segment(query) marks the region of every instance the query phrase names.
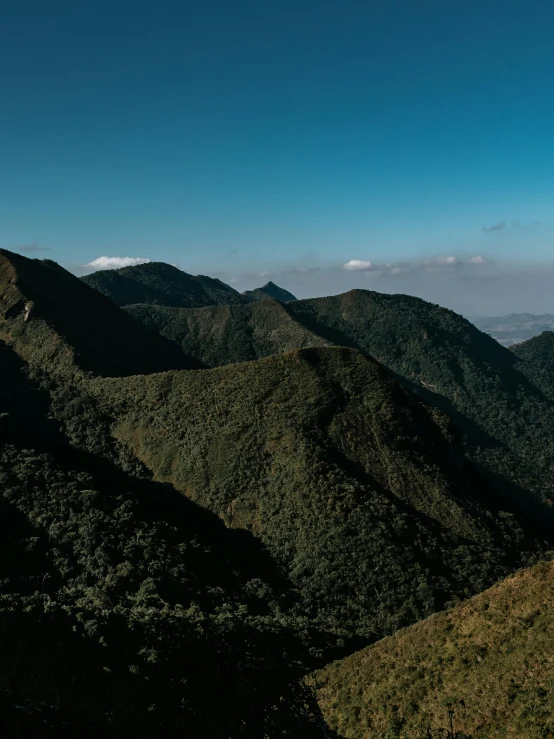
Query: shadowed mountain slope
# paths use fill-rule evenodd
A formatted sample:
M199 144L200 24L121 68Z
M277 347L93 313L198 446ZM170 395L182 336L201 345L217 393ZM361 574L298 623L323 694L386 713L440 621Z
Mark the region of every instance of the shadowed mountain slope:
M247 303L246 299L230 286L217 279L201 275L193 276L171 265L160 262L153 262L114 270L101 270L81 278L86 284L104 294L120 306L138 303L186 307L198 307L211 305L240 304Z
M425 733L428 725L435 729L449 726L448 707L452 709L455 730L477 739L533 739L554 735L554 715L552 709L554 674L554 611L551 606L554 589L554 564L547 563L522 571L447 612L437 614L341 661L335 662L315 675L320 685L319 702L328 723L343 739L381 739L386 736L407 739L447 735Z
M554 432L554 405L520 368L513 353L482 332L456 313L419 299L403 295L392 295L357 290L335 297L298 301L290 306L293 316L315 333L332 341L356 347L376 358L396 374L404 384L428 401L446 410L461 428L472 456L493 473L503 475L542 498L552 498L554 491L554 456L550 440Z
M518 366L523 373L550 398L554 401L554 331L546 331L527 341L518 344L510 349L519 361Z
M204 311L172 311L138 306L128 309L148 329L154 329L186 352L211 366L252 359L298 346L342 345L358 349L382 362L410 389L428 402L445 410L461 428L470 454L493 475L503 475L516 484L544 499L554 499L554 455L550 439L554 434L554 408L551 395L526 363L518 360L518 354L503 347L460 315L425 301L405 295L388 295L358 289L339 296L295 301L281 307L272 302Z
M156 480L167 481L195 501L217 513L229 526L248 529L259 537L293 583L299 595L298 609L320 629L344 637L356 635L367 641L411 622L455 599L479 591L540 549L535 523L520 521L463 459L463 451L447 416L421 403L376 362L355 351L342 348L304 349L262 360L196 373L173 372L147 377L91 381L90 390L105 415L113 418L112 434L152 471Z
M194 362L151 330L146 332L118 306L55 264L0 253L0 537L4 639L0 657L0 709L18 724L20 705L38 706L39 715L28 736L44 725L43 706L63 705L71 723L90 729L95 718L114 736L266 739L311 737L315 719L309 695L300 686L299 675L474 593L548 552L553 546L552 510L502 479L503 489L484 478L467 458L457 428L443 411L420 400L368 354L372 345L409 387L456 412L467 431L488 438L479 413L504 425L489 447L517 456L507 442L513 437L525 446L530 402L544 403L542 394L517 368L523 362L450 312L399 296L390 304L368 292L319 301L265 302L214 309L177 310L174 335L188 331L211 362L282 350L297 342L324 344L209 370L147 373L168 367L165 350L189 367ZM537 405L544 417L534 440L543 442L549 406ZM523 407L520 439L509 414Z
M241 294L253 301L261 301L269 299L275 299L284 302L294 301L298 299L291 293L275 284L271 280L260 288L248 291L245 291Z
M290 590L259 541L246 532L227 529L218 517L187 499L170 486L129 475L96 454L73 448L51 416L49 394L30 380L28 369L12 349L0 341L0 618L3 627L0 655L1 736L38 737L151 739L155 737L280 737L314 736L314 721L299 681L308 655L290 612ZM217 712L213 708L214 691L217 697ZM91 415L82 421L96 423Z
M52 261L31 259L0 249L0 336L10 343L16 344L22 355L47 372L52 370L52 365L60 365L104 375L117 376L202 366L199 362L188 358L171 343L159 336L145 331L121 309L110 300Z
M177 346L186 354L211 367L252 360L298 348L313 346L326 346L331 343L314 333L293 318L287 306L275 300L265 300L247 305L228 305L192 309L145 305L131 305L124 309L146 329L157 333Z

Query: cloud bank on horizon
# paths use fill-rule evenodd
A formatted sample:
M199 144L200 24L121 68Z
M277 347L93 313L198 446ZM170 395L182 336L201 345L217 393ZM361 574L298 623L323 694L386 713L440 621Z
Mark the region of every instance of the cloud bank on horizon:
M211 273L240 291L257 287L269 278L301 299L342 293L354 289L363 289L386 293L409 294L451 309L466 316L497 316L521 312L541 314L554 313L554 296L551 287L554 282L554 262L530 263L522 260L492 259L482 254L472 256L447 254L422 258L417 260L380 263L369 259L354 258L339 264L296 265L255 272L234 273L221 271Z
M551 287L554 282L554 262L530 263L522 260L493 259L483 254L447 254L420 257L418 259L383 262L355 257L342 262L325 262L314 256L310 259L306 257L301 262L248 271L226 271L205 265L200 272L219 278L239 291L258 287L270 279L300 298L306 298L337 294L354 289L368 289L380 292L409 294L441 305L467 316L497 316L515 312L554 313L554 298ZM101 269L113 269L152 262L148 257L115 257L101 256L84 265L74 265L70 268L78 275ZM189 272L184 259L181 268Z

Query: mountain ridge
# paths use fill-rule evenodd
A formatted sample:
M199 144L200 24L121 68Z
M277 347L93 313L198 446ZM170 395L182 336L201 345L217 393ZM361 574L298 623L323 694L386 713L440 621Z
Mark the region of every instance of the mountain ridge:
M32 259L1 249L0 254L0 313L2 317L0 335L10 341L18 343L28 357L43 351L44 361L52 362L55 354L57 363L69 365L73 363L81 370L101 374L121 375L183 368L200 368L202 363L187 357L169 342L158 335L146 332L110 300L52 261ZM32 344L24 337L35 333L35 339Z
M143 264L108 270L100 270L80 278L84 283L104 294L120 306L141 303L172 306L193 307L222 304L242 304L248 301L235 290L218 279L201 275L193 276L172 265L161 262L150 262Z
M554 498L554 459L547 449L554 427L554 409L549 393L535 382L530 363L475 327L472 323L450 310L407 295L390 295L364 290L353 290L338 296L299 300L280 306L268 300L245 307L208 309L193 311L131 306L127 310L147 328L158 332L188 354L210 366L221 366L228 362L247 361L300 346L339 345L357 349L383 363L407 387L426 401L443 409L457 422L466 438L469 453L494 475L504 474L545 500Z

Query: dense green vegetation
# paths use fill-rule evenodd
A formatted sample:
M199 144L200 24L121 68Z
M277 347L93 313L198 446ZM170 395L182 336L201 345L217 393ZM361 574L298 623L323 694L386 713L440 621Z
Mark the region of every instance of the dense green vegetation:
M210 305L241 304L248 302L247 298L240 295L236 290L217 279L201 275L193 276L171 265L159 262L153 262L144 264L112 270L103 270L95 272L82 278L86 284L102 293L121 306L137 303L187 307L197 307Z
M545 395L554 400L554 332L548 330L531 339L516 345L510 349L519 360L518 367L534 384L543 391Z
M129 305L125 310L146 329L157 333L177 346L188 355L212 367L256 359L298 348L329 345L328 341L318 336L293 318L288 307L275 300L268 299L248 305L235 305L217 306L193 309L145 305Z
M554 408L550 381L543 362L530 369L530 363L516 361L519 354L503 347L460 316L448 310L413 297L355 290L343 295L291 302L284 306L268 302L245 307L222 307L208 311L152 309L147 306L131 307L131 314L146 327L173 342L188 354L210 366L249 360L299 347L329 344L352 347L376 358L391 370L410 389L426 401L446 411L456 422L464 435L466 448L476 462L493 476L500 475L542 499L554 499L554 458L550 441L554 432Z
M454 312L413 297L355 290L335 297L298 301L290 306L295 318L320 335L339 343L343 342L369 354L384 364L423 398L448 412L465 435L468 450L478 462L493 473L503 475L542 498L552 498L554 491L554 459L550 441L554 432L554 407L520 370L512 353Z
M256 540L248 533L229 530L218 519L166 486L126 475L97 456L72 449L48 416L49 398L29 382L25 366L12 350L0 343L0 549L0 615L2 627L0 674L4 735L53 736L181 736L184 730L189 737L297 737L303 731L308 737L317 729L308 691L298 682L308 657L299 636L299 625L288 616L287 587Z
M476 739L534 739L554 736L554 714L552 710L552 686L554 682L554 615L552 604L554 567L550 562L521 572L448 612L437 614L341 661L333 663L315 675L319 689L319 700L325 717L344 739L381 739L385 737L404 739L424 739L427 725L447 727L452 709L455 729Z
M528 491L541 491L552 454L545 441L550 422L550 402L533 377L533 359L507 351L452 313L413 299L356 292L323 301L263 302L192 309L143 304L128 307L128 313L53 263L0 253L0 541L0 613L4 637L0 646L0 706L9 735L36 736L40 726L52 736L177 736L240 739L324 736L311 689L299 679L309 671L480 591L520 567L550 556L554 543L551 509ZM371 341L403 383L434 402L426 404L369 355ZM546 461L530 473L529 464L541 454ZM463 436L441 407L456 414ZM497 472L484 477L476 460ZM539 430L527 427L537 410ZM518 431L523 451L513 452ZM518 474L504 461L513 455ZM202 364L227 366L191 371ZM534 438L533 459L524 460Z
M271 299L275 299L281 302L286 302L293 301L297 299L294 295L283 288L280 287L271 281L259 288L249 291L245 291L241 294L253 301L261 301Z
M541 533L529 511L526 520L465 462L455 429L443 414L420 403L383 368L357 351L341 348L302 350L261 360L198 373L173 372L143 377L91 381L90 390L105 414L114 418L113 435L152 471L156 480L170 482L185 495L217 513L230 526L246 528L260 538L295 586L299 596L298 612L308 614L314 624L342 640L354 637L371 640L426 615L452 601L475 593L544 549L539 540L551 537L549 522ZM549 515L540 508L538 516Z

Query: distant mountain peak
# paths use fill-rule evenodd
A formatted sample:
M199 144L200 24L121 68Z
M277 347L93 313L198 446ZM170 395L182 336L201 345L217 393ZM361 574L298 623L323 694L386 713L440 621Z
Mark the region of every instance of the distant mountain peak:
M249 291L245 291L241 294L251 301L258 301L270 299L275 299L281 302L288 302L298 300L293 294L277 285L272 281L268 281L266 284L259 288Z
M121 306L144 304L191 308L215 305L242 304L248 301L233 288L220 280L202 275L192 275L172 265L162 262L150 262L116 269L98 271L81 278L85 283L102 293Z

